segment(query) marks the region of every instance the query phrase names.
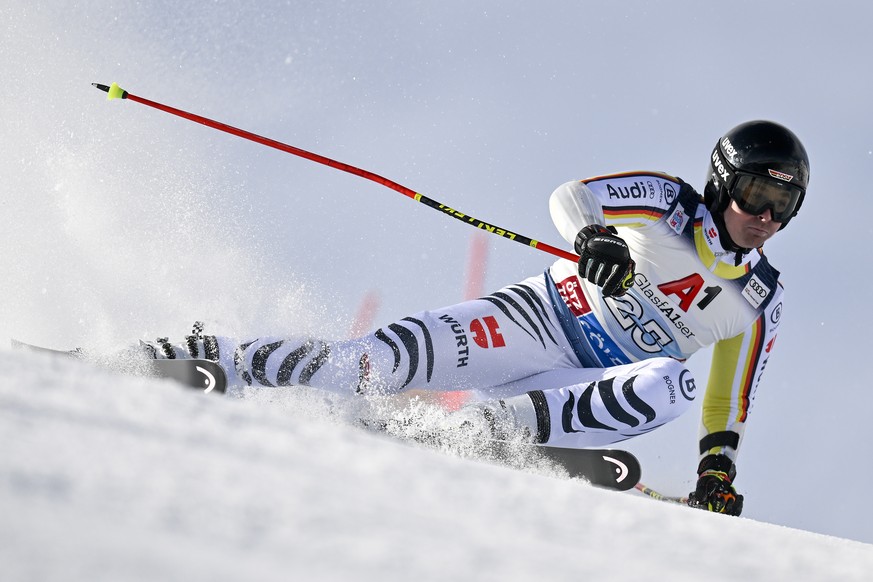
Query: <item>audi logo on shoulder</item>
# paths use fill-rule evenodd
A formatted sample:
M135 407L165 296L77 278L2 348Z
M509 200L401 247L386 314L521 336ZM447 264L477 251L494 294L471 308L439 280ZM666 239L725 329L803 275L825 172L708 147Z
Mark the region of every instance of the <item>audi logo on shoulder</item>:
M749 303L756 308L760 307L771 293L771 289L755 276L752 276L743 289L743 295Z
M754 279L751 279L749 285L752 290L759 296L763 298L767 296L768 290L763 287L759 282Z

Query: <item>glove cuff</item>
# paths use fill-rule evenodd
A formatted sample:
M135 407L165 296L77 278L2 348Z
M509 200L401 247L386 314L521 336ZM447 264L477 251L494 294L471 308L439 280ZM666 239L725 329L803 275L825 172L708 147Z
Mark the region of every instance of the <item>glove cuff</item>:
M698 475L702 475L705 473L722 473L726 475L729 482L733 481L736 475L736 468L732 460L728 456L721 454L716 455L709 455L703 458L698 467Z

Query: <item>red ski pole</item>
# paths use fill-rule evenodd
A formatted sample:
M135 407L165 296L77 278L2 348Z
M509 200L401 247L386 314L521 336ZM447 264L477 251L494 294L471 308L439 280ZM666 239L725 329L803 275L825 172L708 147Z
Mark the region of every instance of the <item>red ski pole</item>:
M478 219L418 193L407 187L369 171L314 153L219 122L131 94L114 83L110 86L93 83L91 84L108 94L108 99L127 99L251 141L297 156L373 181L387 187L456 219L488 232L577 263L579 257L574 254Z

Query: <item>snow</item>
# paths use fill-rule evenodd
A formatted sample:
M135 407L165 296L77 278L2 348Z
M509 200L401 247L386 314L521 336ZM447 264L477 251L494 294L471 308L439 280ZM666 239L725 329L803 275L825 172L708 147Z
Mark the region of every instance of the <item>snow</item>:
M672 579L751 580L865 580L873 566L873 548L867 544L744 519L709 514L624 493L596 489L583 482L505 468L389 440L319 414L310 396L284 393L245 399L204 395L167 381L117 376L76 361L7 351L0 353L0 499L0 556L5 580L414 580L576 580L591 576L613 580L636 580L656 574Z
M862 579L873 565L870 545L747 520L712 515L635 496L599 490L581 482L528 473L401 444L313 414L306 397L256 401L206 396L165 381L119 377L81 363L39 355L3 353L0 357L0 440L6 444L0 465L0 557L7 580L153 580L316 579L320 580L577 579L590 575L630 581L659 571L677 579L693 579L705 570L710 580ZM711 567L724 556L734 557L728 570Z
M862 185L871 172L868 55L873 54L873 4L860 0L796 7L793 3L740 0L729 7L686 0L653 3L533 3L522 0L338 2L295 0L270 6L244 0L142 3L132 0L82 3L5 0L0 7L0 137L0 580L78 580L318 577L323 579L605 577L860 579L869 566L873 522L866 508L873 466L865 462L873 395L869 387L870 276L852 252L868 247L873 201ZM49 347L112 350L140 339L182 336L200 319L210 333L247 337L309 331L328 339L347 336L364 297L379 297L371 326L462 300L471 228L376 184L128 102L108 101L90 84L117 82L128 91L373 171L488 222L565 249L547 214L548 193L566 180L633 169L663 170L701 186L709 152L721 131L756 117L782 122L804 139L812 162L810 193L798 218L766 247L786 287L785 317L749 422L738 464L737 486L747 499L741 520L704 514L546 476L489 466L376 438L327 415L323 395L269 391L247 393L243 399L203 398L166 383L118 377L80 364L7 351L9 337ZM674 423L625 444L643 463L645 484L667 494L687 494L694 482L699 405ZM483 289L491 290L543 271L553 257L490 235ZM707 351L688 363L697 378L708 376Z

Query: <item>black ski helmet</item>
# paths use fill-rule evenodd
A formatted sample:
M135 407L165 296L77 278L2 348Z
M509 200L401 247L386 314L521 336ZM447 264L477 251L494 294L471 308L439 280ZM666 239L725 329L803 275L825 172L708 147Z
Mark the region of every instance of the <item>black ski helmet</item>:
M784 126L768 121L758 120L741 124L728 131L717 143L710 158L707 179L704 191L705 203L714 216L720 217L732 199L739 200L738 184L752 180L762 180L769 184L789 191L791 195L782 218L782 229L796 215L804 199L809 179L809 160L805 149L798 137ZM770 206L775 220L778 211Z

